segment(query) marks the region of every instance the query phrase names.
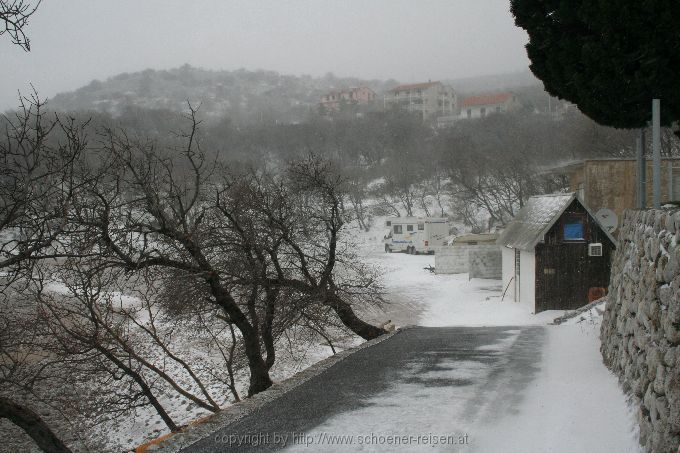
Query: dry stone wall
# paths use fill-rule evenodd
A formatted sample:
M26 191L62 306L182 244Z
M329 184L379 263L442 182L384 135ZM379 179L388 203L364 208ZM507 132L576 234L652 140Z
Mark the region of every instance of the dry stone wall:
M619 236L619 244L613 258L610 287L601 332L602 343L601 350L606 365L618 375L623 385L638 405L641 444L650 452L680 452L680 246L680 210L630 210L625 212Z

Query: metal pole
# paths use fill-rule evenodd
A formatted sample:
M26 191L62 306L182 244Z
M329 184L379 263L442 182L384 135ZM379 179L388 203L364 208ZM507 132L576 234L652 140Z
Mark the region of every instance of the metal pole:
M675 201L673 195L674 191L673 176L673 163L672 159L668 161L668 181L667 188L668 196L667 201Z
M642 127L636 140L637 162L637 209L646 209L646 170L645 147L645 131Z
M660 139L660 99L653 99L652 105L653 149L653 207L656 209L660 208L661 202L661 162Z

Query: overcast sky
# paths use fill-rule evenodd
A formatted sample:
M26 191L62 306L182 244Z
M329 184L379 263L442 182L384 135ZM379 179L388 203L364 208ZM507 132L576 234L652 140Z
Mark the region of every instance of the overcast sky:
M412 82L520 71L529 67L524 47L527 40L526 32L514 26L508 0L102 0L44 0L26 30L31 39L32 51L28 53L11 44L5 35L0 38L0 111L16 106L17 90L27 91L31 82L43 97L73 90L95 79L103 80L115 74L146 69L167 69L185 64L212 69L267 69L289 74L322 75L330 71L340 76L389 79Z

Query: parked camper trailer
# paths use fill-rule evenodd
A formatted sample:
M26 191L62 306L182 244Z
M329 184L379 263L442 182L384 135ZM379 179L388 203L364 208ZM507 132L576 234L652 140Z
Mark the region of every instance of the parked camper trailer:
M384 237L385 252L404 251L411 254L424 253L434 253L434 248L444 244L449 231L448 219L444 218L420 217L387 217L385 226L389 229L389 233Z

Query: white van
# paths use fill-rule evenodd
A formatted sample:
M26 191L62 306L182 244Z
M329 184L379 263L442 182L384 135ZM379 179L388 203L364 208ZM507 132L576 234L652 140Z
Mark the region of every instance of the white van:
M404 251L411 254L424 253L434 253L434 248L443 245L449 233L449 224L447 218L422 217L387 217L385 226L390 229L384 238L385 252Z

